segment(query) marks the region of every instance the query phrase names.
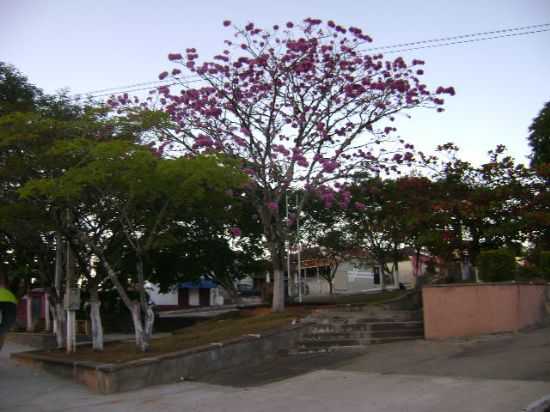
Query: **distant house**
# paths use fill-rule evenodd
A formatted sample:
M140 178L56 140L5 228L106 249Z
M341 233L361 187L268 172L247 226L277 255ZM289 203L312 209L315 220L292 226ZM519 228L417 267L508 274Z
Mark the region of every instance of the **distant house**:
M205 279L200 279L202 280L179 283L165 293L161 293L157 285L149 283L146 286L150 300L161 310L179 309L183 308L217 306L223 305L224 299L221 289L215 282Z
M16 323L18 327L25 328L30 331L35 329L39 324L44 323L49 325L49 316L48 311L49 306L47 294L43 289L39 288L33 289L27 294L20 299L17 305Z
M357 251L344 260L339 264L333 280L333 293L356 293L379 290L381 289L381 268L379 264L370 259L365 252ZM323 275L331 270L331 263L330 259L321 255L318 249L314 248L303 252L300 261L301 274L304 294L317 295L322 295L330 293L330 284ZM418 276L423 276L431 257L421 254L418 261L416 255L407 250L402 250L402 258L398 264L398 279L391 274L386 273L386 289L399 288L399 283L403 283L407 287L415 287ZM292 260L291 272L297 273L297 257L294 253Z

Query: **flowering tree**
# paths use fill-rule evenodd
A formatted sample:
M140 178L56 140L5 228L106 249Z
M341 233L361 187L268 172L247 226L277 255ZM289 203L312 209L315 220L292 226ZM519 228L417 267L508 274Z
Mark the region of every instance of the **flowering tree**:
M159 74L160 80L172 76L184 87L180 91L166 85L159 88L159 101L176 126L162 136L161 149L178 148L193 153L220 151L241 160L243 169L251 178L248 194L262 224L274 271L274 290L273 311L284 309L283 255L288 223L280 209L287 189L300 186L330 202L339 186L336 181L351 175L358 169L387 169L413 160L412 146L392 137L396 129L391 124L396 114L419 106L443 108L441 94L454 94L454 89L441 87L432 93L421 81L423 60L415 60L409 63L400 57L386 61L381 54L373 55L362 48L373 40L358 27L345 28L330 21L323 24L320 20L307 18L300 24L289 23L266 30L249 23L242 29L235 27L234 39L225 41L227 48L210 61L200 62L197 50L189 47L184 53L170 53L169 60L182 66ZM188 88L182 71L188 71L202 79L199 87ZM128 103L127 96L111 102L115 105ZM231 21L225 21L223 26L232 27ZM395 142L390 147L381 144Z

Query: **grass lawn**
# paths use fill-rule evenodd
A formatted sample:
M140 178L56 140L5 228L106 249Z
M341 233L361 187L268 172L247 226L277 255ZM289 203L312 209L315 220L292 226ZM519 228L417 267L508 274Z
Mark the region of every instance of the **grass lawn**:
M132 341L106 343L103 352L94 352L90 346L78 347L76 353L68 354L61 350L47 351L48 356L68 360L89 361L109 363L119 363L177 351L223 341L249 334L255 334L289 325L294 320L306 316L311 312L311 308L297 306L288 308L282 313L271 313L270 308L259 308L242 310L225 318L221 318L200 322L190 327L175 331L173 335L152 340L150 351L146 353L140 352Z

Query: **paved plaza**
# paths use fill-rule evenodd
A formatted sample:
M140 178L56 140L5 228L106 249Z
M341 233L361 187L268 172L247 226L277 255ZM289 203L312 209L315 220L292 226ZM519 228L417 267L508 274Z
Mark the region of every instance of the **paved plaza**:
M229 412L236 411L299 411L303 412L362 411L382 412L409 411L456 411L511 412L520 411L533 401L550 393L550 328L523 333L498 335L467 339L454 339L441 342L413 341L372 346L363 353L334 353L326 355L304 355L278 358L259 367L245 367L221 372L201 382L184 382L154 387L143 390L105 396L92 393L86 388L73 382L53 376L41 371L18 365L8 357L9 352L31 349L7 343L0 357L0 409L11 412L36 411L106 411L120 412L163 411Z

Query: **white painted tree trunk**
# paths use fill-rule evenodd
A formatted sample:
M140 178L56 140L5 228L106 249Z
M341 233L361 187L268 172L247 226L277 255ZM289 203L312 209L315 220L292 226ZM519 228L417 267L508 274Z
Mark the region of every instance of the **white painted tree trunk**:
M29 292L26 297L25 302L26 300L26 329L28 332L32 332L33 328L32 309L32 298Z
M284 277L284 273L279 267L274 270L273 296L273 301L272 308L273 312L279 312L284 311L285 307Z
M60 235L57 231L55 234L56 251L55 272L54 287L55 285L55 303L51 313L55 313L54 317L54 332L56 336L57 347L62 349L65 345L65 317L62 302L63 298L62 293L63 263L63 242Z
M385 277L385 272L386 274L385 268L385 264L386 263L382 262L380 264L380 282L381 290L386 290Z
M91 325L92 341L93 351L103 351L104 347L104 340L102 324L100 310L101 302L97 301L90 301L90 313Z
M142 315L141 307L138 302L134 302L132 306L131 311L135 334L136 344L143 352L148 352L150 345L150 341L152 336L154 321L154 314L152 309L149 305L143 317Z
M55 306L55 310L56 314L54 322L55 322L55 328L57 344L57 348L63 348L65 345L65 325L66 327L65 318L65 312L63 306L61 302L57 302Z

